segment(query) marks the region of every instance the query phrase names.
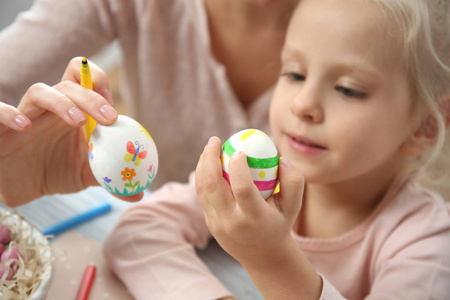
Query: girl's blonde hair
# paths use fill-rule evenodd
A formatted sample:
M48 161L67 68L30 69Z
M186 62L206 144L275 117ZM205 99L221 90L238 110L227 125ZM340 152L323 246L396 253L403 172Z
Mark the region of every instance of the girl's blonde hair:
M437 136L437 143L433 148L420 157L409 174L415 174L422 183L436 189L442 193L447 200L450 198L450 177L448 173L450 169L450 131L445 130L449 111L448 106L450 94L450 0L367 0L379 4L389 16L402 31L403 35L404 54L406 66L411 85L416 96L414 106L419 121L427 126L432 134Z

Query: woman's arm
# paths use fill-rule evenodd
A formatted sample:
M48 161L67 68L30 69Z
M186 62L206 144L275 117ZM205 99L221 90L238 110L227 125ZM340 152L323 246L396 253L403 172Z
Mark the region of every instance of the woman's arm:
M62 74L71 58L82 55L88 57L92 55L115 39L116 31L112 13L109 5L110 1L96 0L61 1L57 0L36 0L31 9L20 14L14 23L0 32L0 57L2 61L2 70L0 74L0 102L8 103L16 107L28 88L37 82L42 82L48 85L53 85L59 82Z

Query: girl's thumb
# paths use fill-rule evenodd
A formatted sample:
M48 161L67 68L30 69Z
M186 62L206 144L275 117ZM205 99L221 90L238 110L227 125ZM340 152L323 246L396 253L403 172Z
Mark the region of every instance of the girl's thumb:
M300 172L285 158L281 156L279 167L279 173L280 189L279 193L274 195L282 212L285 216L289 216L296 217L301 209L304 187L304 178Z

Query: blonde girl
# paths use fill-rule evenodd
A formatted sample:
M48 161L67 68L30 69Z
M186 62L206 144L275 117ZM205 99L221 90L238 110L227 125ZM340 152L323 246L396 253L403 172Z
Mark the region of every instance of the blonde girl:
M282 157L280 174L281 192L264 202L253 185L243 152L235 154L229 165L231 189L221 177L220 144L217 138L212 138L206 147L197 167L196 178L197 192L210 230L221 246L244 266L265 299L445 299L449 296L450 264L450 218L448 208L440 195L424 187L445 177L431 178L437 161L442 170L448 170L448 136L450 92L450 5L449 1L399 0L364 1L360 0L302 0L299 5L290 24L282 56L282 71L271 104L270 118L273 137ZM302 182L304 175L305 185L301 210Z

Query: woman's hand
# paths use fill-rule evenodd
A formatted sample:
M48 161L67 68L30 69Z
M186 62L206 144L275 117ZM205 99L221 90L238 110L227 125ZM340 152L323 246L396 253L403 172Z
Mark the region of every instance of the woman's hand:
M86 121L85 111L100 124L107 125L114 123L118 116L116 111L111 107L113 101L107 76L102 70L93 64L90 64L94 85L94 91L79 86L81 58L73 58L69 64L64 74L61 82L52 87L40 83L32 85L22 99L17 108L0 103L0 200L10 206L18 206L46 194L77 192L97 183L89 167L87 151L87 144L82 126ZM126 197L127 201L134 201L143 198L141 194L134 197Z
M218 242L227 252L244 265L270 260L275 262L278 260L284 246L292 241L290 233L294 223L299 213L302 201L303 185L303 178L295 168L290 165L285 159L281 159L279 174L282 190L266 200L262 197L253 182L246 160L246 155L240 151L232 155L229 164L230 184L223 178L221 160L221 141L217 138L211 138L199 160L196 172L196 190L205 214L207 224L211 232Z

